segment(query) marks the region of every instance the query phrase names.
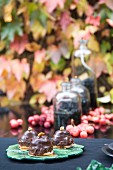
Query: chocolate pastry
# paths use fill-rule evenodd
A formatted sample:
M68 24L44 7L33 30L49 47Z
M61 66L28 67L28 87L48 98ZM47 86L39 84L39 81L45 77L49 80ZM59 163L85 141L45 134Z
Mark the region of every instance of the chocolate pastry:
M30 145L33 138L37 136L37 133L34 131L33 130L31 127L29 128L28 129L28 130L23 134L21 138L18 139L19 148L23 150L28 150Z
M52 139L53 147L54 148L69 148L73 146L74 142L74 140L68 131L65 130L64 127L61 127L60 130L57 130L54 135Z
M48 156L53 154L53 146L51 141L47 135L45 133L41 132L40 132L37 137L36 137L33 139L29 148L29 155L32 156L45 156L49 155Z

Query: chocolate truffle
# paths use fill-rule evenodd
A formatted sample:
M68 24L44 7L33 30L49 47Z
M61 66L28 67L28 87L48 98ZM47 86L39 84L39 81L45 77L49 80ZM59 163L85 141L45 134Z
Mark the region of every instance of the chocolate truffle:
M69 148L73 146L74 142L74 140L68 131L65 130L64 127L61 127L60 130L57 130L54 135L52 139L53 147L54 148Z
M45 156L49 155L48 156L53 154L53 146L51 141L47 135L45 133L41 132L40 132L37 137L36 137L33 139L29 148L29 155L32 156Z
M21 136L18 140L19 148L23 150L28 150L30 145L33 138L37 136L37 134L31 127L29 128L28 129L22 136L22 138Z

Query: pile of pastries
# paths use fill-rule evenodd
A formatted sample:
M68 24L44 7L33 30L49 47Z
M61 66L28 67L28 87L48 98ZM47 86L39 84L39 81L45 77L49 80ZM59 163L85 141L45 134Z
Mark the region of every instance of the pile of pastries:
M65 130L64 127L61 127L59 131L58 129L54 134L52 138L49 138L45 133L41 132L37 134L32 128L28 128L28 129L18 140L19 148L22 150L28 150L30 156L46 156L52 155L54 154L53 149L56 148L69 148L73 146L74 142L74 140L68 131Z

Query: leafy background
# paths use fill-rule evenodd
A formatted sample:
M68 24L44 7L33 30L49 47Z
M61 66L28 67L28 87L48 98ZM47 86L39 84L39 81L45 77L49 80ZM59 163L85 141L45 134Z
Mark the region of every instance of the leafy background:
M0 86L1 92L6 95L0 99L0 106L8 105L12 103L19 103L23 102L32 104L39 103L39 104L50 103L53 97L59 88L61 82L70 78L71 76L71 60L72 52L78 48L80 39L84 38L88 40L88 47L92 52L88 61L88 63L95 71L98 83L99 96L104 96L110 91L112 96L113 90L113 20L113 1L111 0L71 0L0 0Z

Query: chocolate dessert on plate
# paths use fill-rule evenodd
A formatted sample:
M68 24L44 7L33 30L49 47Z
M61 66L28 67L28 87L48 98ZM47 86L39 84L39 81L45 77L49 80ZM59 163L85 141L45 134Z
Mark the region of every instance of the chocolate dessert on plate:
M37 134L30 126L27 131L22 135L23 136L18 139L19 148L22 150L28 150L30 145L33 138L37 136Z
M33 138L33 139L29 148L29 155L32 156L46 156L53 155L53 146L51 141L47 135L45 133L41 132L40 132L37 137Z
M54 135L52 139L53 147L54 148L69 148L73 146L74 144L74 140L68 131L65 130L63 126L59 128L61 129L59 130L57 130Z

